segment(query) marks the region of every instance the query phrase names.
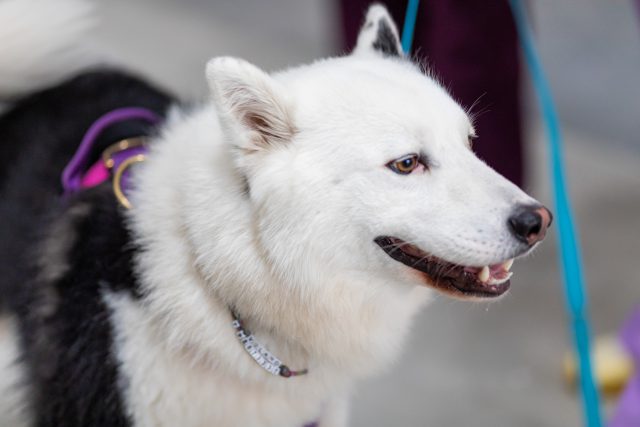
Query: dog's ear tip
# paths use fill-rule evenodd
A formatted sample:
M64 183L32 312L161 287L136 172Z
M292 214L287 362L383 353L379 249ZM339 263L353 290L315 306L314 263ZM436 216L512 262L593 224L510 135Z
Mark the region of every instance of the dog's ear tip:
M218 92L225 91L237 86L245 84L250 84L254 82L269 79L268 75L256 66L245 60L239 58L228 56L210 58L205 67L205 76L211 90L215 97Z
M221 72L231 72L245 70L251 67L249 63L241 59L229 56L221 56L212 58L206 63L205 70L206 75L209 79Z
M365 16L365 22L362 29L380 26L382 21L392 28L396 27L395 23L391 15L386 6L380 3L373 3L368 9Z
M228 62L229 57L215 57L207 61L205 68L205 75L210 83L213 83L216 79L226 68L225 64L229 63Z
M289 100L284 90L278 82L258 67L244 60L232 57L218 57L210 60L206 66L206 74L209 84L213 101L218 109L221 118L231 124L233 129L242 132L244 138L242 142L243 146L248 153L290 140L294 132L294 127L290 112Z
M370 20L377 20L377 18L386 17L390 19L390 15L387 8L383 4L378 2L374 2L368 7L366 15L366 21Z
M222 56L217 56L219 57L214 57L208 60L206 64L206 69L209 70L213 70L222 66L224 66L225 63L229 63L233 58L232 57Z
M372 52L386 56L402 56L403 53L398 34L398 30L389 12L385 6L379 3L374 3L368 9L366 14L364 23L360 31L357 44L354 53L368 52Z

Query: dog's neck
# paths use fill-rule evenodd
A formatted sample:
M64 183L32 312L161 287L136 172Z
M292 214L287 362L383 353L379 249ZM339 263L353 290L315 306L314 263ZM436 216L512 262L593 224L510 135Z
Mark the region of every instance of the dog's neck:
M219 359L220 346L236 346L238 351L223 353L234 356L222 363L230 367L248 361L241 369L261 371L247 356L235 338L228 307L233 307L251 331L270 349L294 369L308 367L312 376L317 369L330 370L336 375L364 376L384 364L395 355L413 314L425 299L427 293L422 289L397 288L372 282L369 277L331 273L314 278L310 275L307 283L289 283L273 275L254 235L256 225L242 179L234 169L223 134L217 123L215 108L207 107L191 116L171 122L137 175L132 198L131 225L144 249L137 260L147 295L149 313L164 329L163 333L172 348L187 348L203 359Z

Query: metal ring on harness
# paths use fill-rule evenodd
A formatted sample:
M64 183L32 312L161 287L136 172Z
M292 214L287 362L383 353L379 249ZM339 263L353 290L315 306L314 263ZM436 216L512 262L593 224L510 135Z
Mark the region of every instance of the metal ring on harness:
M131 209L132 206L129 200L125 195L122 189L121 183L122 181L122 177L127 168L133 164L140 163L146 160L146 156L143 154L138 154L129 158L128 158L121 163L115 171L113 178L113 189L115 196L120 204L127 209Z

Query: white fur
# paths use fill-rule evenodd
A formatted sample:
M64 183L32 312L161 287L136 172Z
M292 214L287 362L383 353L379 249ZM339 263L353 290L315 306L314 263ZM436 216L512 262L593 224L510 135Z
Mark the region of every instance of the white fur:
M466 265L481 266L513 257L519 244L507 230L507 219L516 205L534 201L477 159L468 147L467 136L474 131L467 115L438 84L409 62L382 58L374 52L328 59L270 76L238 58L213 59L207 69L213 102L168 126L137 174L130 221L138 239L147 249L137 259L147 297L142 308L128 301L113 305L120 327L118 352L129 377L128 400L135 419L175 425L190 413L196 426L213 419L216 425L263 425L298 426L319 417L334 417L321 426L341 426L346 422L345 401L335 413L336 400L348 395L355 380L388 366L400 349L413 314L428 298L430 291L412 270L388 257L372 242L376 236L390 234L410 241L438 257ZM271 376L255 364L233 335L229 308L234 307L253 333L292 368L309 367L309 376L287 379ZM396 175L384 166L387 162L413 152L424 152L431 160L430 170L408 176ZM170 393L160 406L148 403L144 385Z
M473 131L469 117L435 81L406 60L384 58L370 48L372 30L365 25L356 53L347 57L331 58L271 75L244 61L231 58L212 59L206 70L213 101L184 116L174 113L145 162L135 172L129 223L143 250L135 259L145 297L138 302L123 294L108 294L104 297L114 316L115 353L121 365L121 385L127 409L137 426L263 426L296 427L318 419L322 427L346 426L348 398L356 380L389 366L399 352L414 314L429 298L432 291L415 271L393 260L373 242L378 235L394 235L442 259L474 267L498 262L518 254L518 244L507 229L507 219L516 205L534 201L477 159L468 147L467 138ZM287 379L274 376L258 367L234 336L229 309L234 308L257 339L293 369L309 368L309 375ZM422 153L429 158L429 168L406 176L395 175L385 164L409 153ZM366 22L390 18L378 5L371 10Z
M329 417L345 416L344 399L326 398L323 404L318 405L318 399L326 396L316 394L318 390L303 379L296 380L295 387L275 387L262 379L241 378L237 377L237 369L255 370L257 366L244 363L245 355L232 348L236 342L226 322L214 322L212 339L218 341L217 350L222 360L206 359L198 355L198 349L180 348L167 348L164 331L152 322L153 317L143 308L133 302L126 295L110 295L107 300L115 315L119 362L122 363L122 375L126 380L125 395L128 408L136 426L272 426L301 426L313 420L323 420L323 425L333 425L328 423ZM236 356L241 363L236 364L224 359L227 354ZM223 328L217 329L216 324Z
M198 376L211 392L201 408L191 399L180 411L206 414L216 410L218 420L222 414L241 412L254 420L245 425L264 425L259 421L282 415L280 404L292 408L275 425L300 426L299 419L311 421L319 416L334 417L329 402L348 393L353 379L371 373L391 360L400 346L410 318L428 293L423 288L371 283L368 273L356 271L333 277L329 271L317 271L318 277L307 277L304 283L283 279L271 271L256 241L254 215L248 199L241 194L242 188L223 138L210 138L218 131L215 108L207 107L195 115L169 128L151 155L153 159L140 171L138 191L134 196L133 225L142 243L150 249L137 261L145 273L146 315L167 351L177 359L170 365L182 376L180 367L201 364L205 366ZM294 369L309 367L309 376L290 379L274 377L259 368L245 352L233 334L229 305L236 307L257 337ZM239 389L236 394L217 383L229 377L255 392ZM245 406L254 399L272 400L274 395L283 401L279 404L261 405L253 403L254 412L246 413ZM216 404L214 391L222 388L234 404ZM298 405L300 396L312 406ZM138 342L124 339L121 346ZM196 383L189 386L198 389L201 385ZM137 402L133 395L128 402ZM147 351L143 345L138 351Z
M29 414L26 409L28 392L25 383L25 377L24 366L19 363L19 352L17 332L13 319L9 317L3 316L0 321L0 426L22 427L29 425Z
M0 97L14 96L31 89L52 83L87 64L89 60L82 50L80 41L92 23L89 4L82 0L0 0Z

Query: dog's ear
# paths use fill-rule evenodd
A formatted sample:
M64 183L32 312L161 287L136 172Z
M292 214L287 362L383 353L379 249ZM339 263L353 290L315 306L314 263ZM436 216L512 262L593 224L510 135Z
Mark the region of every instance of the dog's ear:
M285 143L291 140L295 131L291 117L290 107L284 89L266 73L255 66L243 60L227 57L210 59L206 69L207 78L214 100L223 119L232 121L231 125L242 132L246 132L242 148L248 151L256 151L266 149L273 145Z
M389 13L385 7L379 4L374 4L369 8L363 25L359 33L357 43L353 53L355 54L372 53L385 56L395 56L399 57L404 55L398 34L398 30Z

